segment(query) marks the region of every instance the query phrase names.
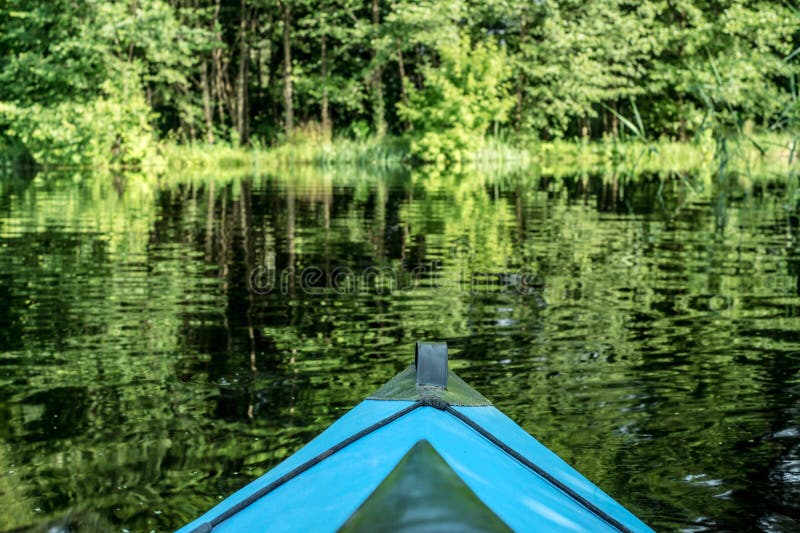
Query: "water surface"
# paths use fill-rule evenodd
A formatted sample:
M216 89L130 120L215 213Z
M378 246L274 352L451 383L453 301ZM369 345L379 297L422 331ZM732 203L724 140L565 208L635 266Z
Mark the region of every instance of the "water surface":
M71 175L3 178L0 182L0 499L0 531L68 524L81 531L167 531L180 526L292 453L411 361L416 339L447 340L455 370L522 426L652 526L664 530L758 529L788 531L800 529L800 230L797 196L787 177L750 181L644 176L634 181L606 174L554 178L527 171L433 175L297 169L238 178L210 178Z

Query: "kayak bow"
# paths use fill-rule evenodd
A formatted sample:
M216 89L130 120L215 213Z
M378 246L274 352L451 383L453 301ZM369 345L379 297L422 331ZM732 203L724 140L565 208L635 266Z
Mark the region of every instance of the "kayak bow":
M418 343L414 364L396 376L293 455L178 531L182 533L257 531L548 531L556 530L641 532L651 529L526 432L447 368L447 349L445 343Z

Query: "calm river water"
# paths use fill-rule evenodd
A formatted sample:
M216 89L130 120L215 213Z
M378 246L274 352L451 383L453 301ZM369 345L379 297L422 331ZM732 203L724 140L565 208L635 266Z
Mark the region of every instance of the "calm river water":
M62 176L13 177L0 179L0 500L0 531L65 525L79 531L166 531L175 529L288 456L411 361L415 340L447 340L455 371L540 440L657 530L800 530L800 197L785 177L755 181L642 177L633 182L599 175L549 177L530 171L428 175L357 170L298 170L225 179Z

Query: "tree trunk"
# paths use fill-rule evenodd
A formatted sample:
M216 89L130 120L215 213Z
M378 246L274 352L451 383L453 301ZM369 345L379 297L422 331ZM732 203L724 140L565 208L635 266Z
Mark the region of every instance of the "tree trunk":
M516 81L517 81L515 90L516 102L516 106L514 122L514 128L515 132L519 133L521 127L524 101L524 95L525 77L523 72L520 68ZM519 38L520 40L520 49L521 49L526 40L527 30L526 18L524 14L521 17Z
M225 110L227 99L224 82L224 72L225 66L223 62L221 49L218 48L213 51L214 81L214 86L216 95L217 109L220 123L224 125L226 124L226 115Z
M258 117L257 120L261 123L266 121L273 122L280 116L280 101L272 97L270 89L281 76L275 70L280 68L280 63L274 64L277 49L279 57L281 44L276 49L273 39L262 37L266 35L270 36L275 34L276 25L281 18L280 11L274 13L272 9L268 13L264 13L264 20L257 20L259 25L255 35L263 36L257 40L258 68L258 96L253 102L255 109L253 114Z
M321 65L322 87L321 118L323 133L326 139L330 139L332 127L329 112L328 80L327 49L327 37L324 33L321 37Z
M678 101L678 109L680 114L679 125L679 140L682 142L686 142L688 138L687 134L687 130L686 113L684 113L684 101L682 95Z
M196 138L196 132L194 122L194 117L192 113L188 110L184 111L186 118L184 121L188 126L188 134L190 142L194 142Z
M400 40L396 38L395 42L398 67L398 72L400 80L400 95L402 104L408 107L409 103L407 88L407 82L404 61L402 46ZM403 129L408 132L411 128L410 124L404 120L403 123ZM393 0L391 7L392 11L396 11L396 4Z
M256 47L256 82L257 92L255 96L257 101L262 97L263 93L264 84L263 83L263 65L262 52L262 48L260 45Z
M399 43L397 43L397 57L400 80L401 102L406 106L410 105L409 104L406 82L407 82L402 51ZM407 132L410 128L410 124L406 121L403 121L403 127Z
M236 125L239 136L240 145L245 146L249 141L249 131L248 92L249 54L247 38L248 12L245 0L241 0L240 29L239 33L240 49L239 65L237 81L236 116Z
M283 72L284 121L284 125L287 136L293 132L294 124L292 86L292 68L291 51L290 30L291 15L290 8L286 0L281 1L282 11L284 61Z
M373 120L375 131L378 136L383 136L386 132L385 109L382 81L382 68L377 65L377 58L378 52L377 48L380 10L379 7L379 0L372 0L372 9L373 43L372 57L374 66L371 77L371 83L373 102Z
M225 105L228 104L228 97L226 93L224 80L226 67L223 60L221 47L217 47L212 51L213 64L214 84L220 124L226 125L225 110ZM216 38L218 42L222 42L222 36L219 31L219 24L220 0L217 0L215 4L214 15L212 26L216 31Z
M214 144L214 134L213 113L210 87L208 77L208 63L205 57L202 61L202 66L200 74L201 78L203 109L206 126L206 141L210 144Z
M397 55L398 65L400 80L401 98L403 103L407 105L408 103L408 98L406 84L406 77L404 65L404 61L402 51L398 43Z
M618 105L616 101L613 104L614 113L612 113L611 122L611 126L612 134L614 138L619 138L619 121L617 113L618 113Z

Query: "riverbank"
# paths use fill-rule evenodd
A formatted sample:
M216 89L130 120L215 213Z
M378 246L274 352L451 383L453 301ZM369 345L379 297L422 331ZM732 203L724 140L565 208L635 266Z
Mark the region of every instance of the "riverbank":
M558 140L548 142L515 140L504 142L494 138L487 138L470 153L461 154L461 158L455 161L433 164L413 160L401 139L392 137L357 140L345 139L310 139L268 147L261 146L237 147L227 144L180 144L164 141L158 143L152 155L134 167L109 164L90 168L115 173L130 171L159 176L179 171L202 175L241 175L305 166L324 168L336 167L383 168L417 168L423 170L422 174L458 173L465 169L491 170L500 173L535 168L537 174L556 177L575 174L600 172L617 177L634 178L643 174L663 177L689 174L709 176L722 172L753 179L767 177L785 176L797 169L797 139L787 134L762 135L720 139L709 136L688 142L680 142L662 139L655 141L610 139L588 142ZM20 153L6 152L7 156L0 155L2 173L8 174L20 160ZM80 170L88 167L65 165L36 165L37 171Z
M746 176L787 174L797 168L797 140L786 134L771 134L722 139L715 139L710 136L690 142L663 140L649 142L640 140L608 140L589 142L562 141L504 142L491 138L487 139L471 153L454 162L445 165L420 162L412 160L400 139L392 138L356 141L343 139L326 142L303 142L266 148L240 148L223 145L187 145L165 144L160 147L160 164L166 167L210 171L256 170L303 166L331 167L350 166L385 168L398 166L425 167L436 173L468 168L508 170L536 166L543 174L557 176L600 170L606 173L633 177L642 174L654 174L664 177L675 174L731 172Z

